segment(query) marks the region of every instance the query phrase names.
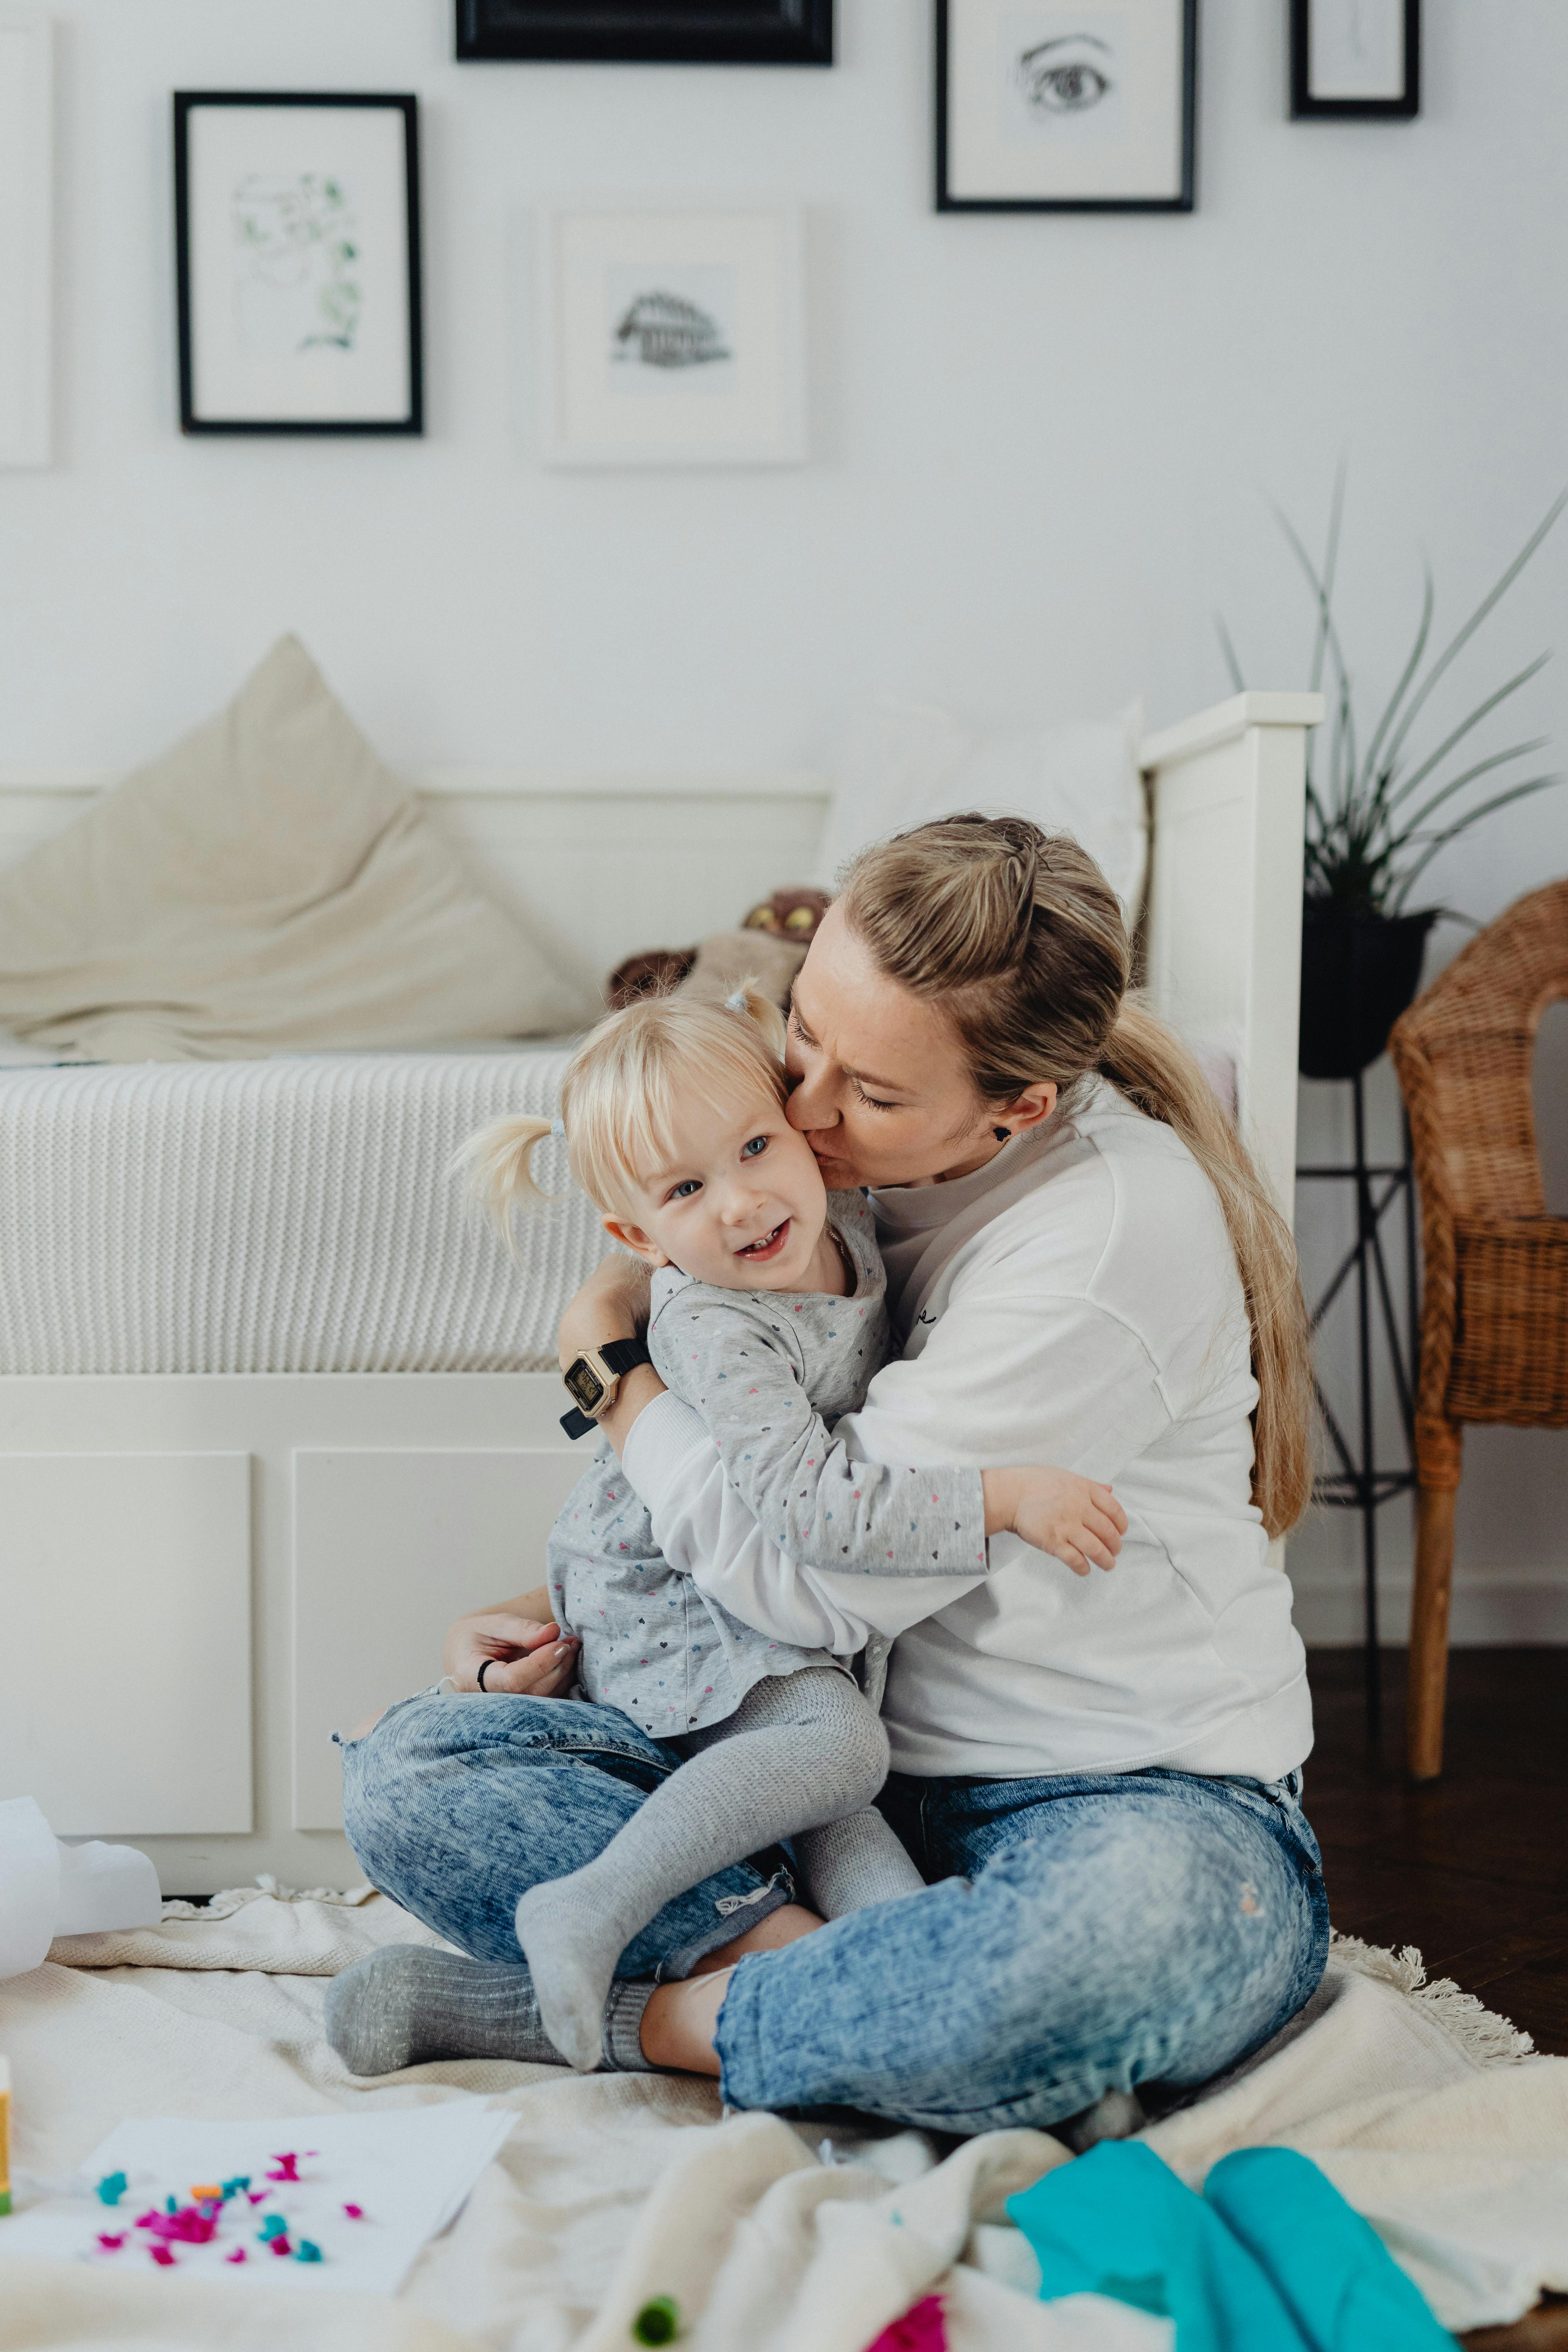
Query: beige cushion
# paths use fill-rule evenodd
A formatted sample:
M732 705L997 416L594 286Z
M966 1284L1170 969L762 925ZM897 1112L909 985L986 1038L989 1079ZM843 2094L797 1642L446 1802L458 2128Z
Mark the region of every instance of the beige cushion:
M513 917L477 887L408 788L385 768L338 705L301 646L291 636L279 643L226 711L118 786L78 821L0 877L0 1027L71 1059L116 1060L258 1057L279 1049L378 1047L563 1032L591 1013Z

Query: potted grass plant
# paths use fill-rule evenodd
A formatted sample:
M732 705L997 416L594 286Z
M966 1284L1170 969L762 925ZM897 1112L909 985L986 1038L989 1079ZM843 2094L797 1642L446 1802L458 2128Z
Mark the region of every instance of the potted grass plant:
M1433 574L1426 566L1421 611L1411 652L1363 748L1348 668L1331 610L1346 482L1342 466L1335 484L1324 562L1320 569L1287 517L1276 514L1317 607L1310 687L1321 689L1328 673L1329 721L1309 737L1300 1056L1301 1073L1313 1077L1356 1076L1384 1051L1391 1027L1416 995L1427 935L1436 922L1455 910L1410 901L1432 861L1453 840L1502 808L1563 781L1557 773L1536 774L1483 793L1482 782L1540 751L1548 739L1538 737L1474 759L1473 730L1536 675L1550 656L1544 653L1486 696L1430 750L1413 740L1433 691L1533 556L1568 503L1568 490L1560 495L1512 561L1440 653L1426 658L1436 605ZM1224 621L1215 616L1221 645L1237 691L1245 688L1241 668Z

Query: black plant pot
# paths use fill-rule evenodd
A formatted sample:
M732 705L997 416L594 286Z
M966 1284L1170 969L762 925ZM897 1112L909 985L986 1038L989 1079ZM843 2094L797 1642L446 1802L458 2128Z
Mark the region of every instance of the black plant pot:
M1360 1074L1384 1052L1391 1028L1417 993L1426 937L1436 918L1436 909L1393 918L1372 912L1349 912L1309 899L1304 907L1299 1061L1301 1074L1314 1078L1345 1078Z

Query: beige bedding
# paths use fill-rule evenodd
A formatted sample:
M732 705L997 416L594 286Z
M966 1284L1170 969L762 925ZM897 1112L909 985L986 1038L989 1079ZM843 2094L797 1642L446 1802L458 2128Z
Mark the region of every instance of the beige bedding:
M1018 2273L1018 2233L996 2226L1001 2198L1069 2156L1049 2135L1015 2131L974 2139L939 2165L922 2135L837 2145L819 2161L823 2131L762 2115L722 2118L712 2085L678 2077L573 2077L557 2069L480 2062L419 2067L372 2087L347 2078L319 2032L326 1977L380 1941L435 1940L378 1895L289 1900L255 1889L130 1936L60 1942L44 1969L0 1986L0 2039L15 2077L16 2165L25 2174L63 2179L115 2122L132 2115L283 2116L480 2095L517 2114L513 2135L448 2234L426 2250L397 2303L329 2294L278 2304L279 2289L236 2291L15 2259L0 2263L0 2352L39 2345L289 2346L310 2352L624 2352L630 2315L654 2294L674 2294L689 2323L689 2352L861 2352L889 2320L928 2290L943 2295L953 2352L1154 2352L1136 2313L1038 2305L1005 2280ZM1310 2011L1236 2079L1149 2130L1150 2144L1194 2183L1228 2147L1279 2142L1311 2154L1358 2207L1405 2239L1403 2256L1452 2326L1517 2315L1543 2284L1568 2282L1568 2060L1523 2058L1521 2036L1451 1988L1422 1988L1416 1961L1342 1944ZM1465 2230L1492 2267L1460 2244Z
M243 1059L293 1048L400 1047L574 1030L595 1012L554 971L520 921L477 887L407 787L385 767L338 704L298 640L283 638L223 712L122 782L68 827L0 877L0 1030L67 1060Z

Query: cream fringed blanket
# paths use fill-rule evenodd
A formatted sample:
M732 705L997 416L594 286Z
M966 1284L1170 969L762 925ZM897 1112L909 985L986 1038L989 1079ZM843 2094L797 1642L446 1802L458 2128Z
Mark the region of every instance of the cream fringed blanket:
M213 2286L14 2259L0 2263L0 2352L113 2344L365 2352L625 2352L633 2315L654 2294L673 2294L688 2324L688 2352L861 2352L891 2319L929 2291L942 2295L953 2352L1156 2352L1165 2325L1093 2298L1040 2306L1005 2281L1028 2277L1018 2233L998 2227L1002 2199L1069 2156L1050 2136L1023 2130L981 2137L939 2163L920 2134L821 2149L822 2131L753 2114L723 2120L711 2085L679 2077L573 2077L556 2069L482 2061L419 2067L369 2089L347 2077L319 2031L325 1979L377 1943L434 1939L379 1895L291 1899L257 1890L147 1931L59 1943L45 1968L0 1986L0 2046L13 2063L16 2171L59 2182L126 2116L256 2116L405 2105L478 2095L516 2112L517 2126L450 2232L427 2250L398 2300ZM1418 1963L1342 1943L1310 2011L1238 2076L1148 2130L1149 2144L1194 2183L1230 2147L1274 2143L1304 2150L1378 2227L1453 2327L1518 2316L1543 2284L1568 2287L1568 2060L1527 2058L1521 2036L1450 1988L1422 1988Z

